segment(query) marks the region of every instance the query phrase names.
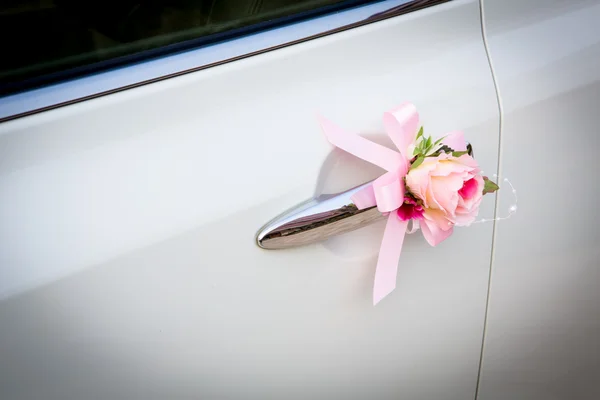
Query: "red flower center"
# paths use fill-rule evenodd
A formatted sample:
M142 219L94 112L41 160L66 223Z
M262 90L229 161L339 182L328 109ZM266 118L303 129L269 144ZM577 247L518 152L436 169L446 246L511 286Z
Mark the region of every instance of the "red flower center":
M404 200L404 202L401 207L398 208L397 211L398 218L403 221L407 221L411 219L416 219L420 220L423 219L423 210L422 206L417 204L415 200L407 196Z
M467 181L464 182L463 186L458 192L460 196L464 199L470 199L476 194L478 185L476 179L472 178Z

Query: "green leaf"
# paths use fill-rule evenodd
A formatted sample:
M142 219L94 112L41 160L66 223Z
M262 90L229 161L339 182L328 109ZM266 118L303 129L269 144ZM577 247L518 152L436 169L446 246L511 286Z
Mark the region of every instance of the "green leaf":
M447 136L448 135L444 136L435 141L433 144L434 148L436 146L444 140Z
M413 153L414 156L418 155L422 153L422 142L416 145L414 150Z
M423 145L425 141L423 138L423 127L421 126L419 130L415 139L415 148L413 152L413 155L417 155L423 153L424 147L423 149Z
M430 135L427 139L425 146L426 149L429 149L430 148L432 144L432 139Z
M412 163L410 168L412 169L416 168L423 163L425 157L424 156L420 156Z
M484 180L484 185L483 194L492 193L498 190L499 190L499 186L495 183L484 176L483 178Z
M454 157L459 157L463 155L468 154L468 151L456 151L452 152L452 154Z
M417 134L416 139L417 140L421 137L423 136L423 131L424 133L423 126L421 126Z

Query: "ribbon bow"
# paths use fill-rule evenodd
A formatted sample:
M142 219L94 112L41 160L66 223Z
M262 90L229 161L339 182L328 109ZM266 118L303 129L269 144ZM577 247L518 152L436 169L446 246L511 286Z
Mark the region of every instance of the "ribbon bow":
M374 304L376 304L395 289L398 264L404 239L406 233L412 233L420 227L426 240L434 247L452 234L453 227L443 230L430 220L424 217L420 226L417 220L413 220L412 230L408 231L408 221L400 218L397 211L405 201L405 187L404 178L408 172L412 155L412 149L415 143L419 127L419 116L414 105L410 103L404 103L399 106L383 114L383 122L386 131L399 151L395 151L354 134L348 133L325 118L319 117L320 123L327 138L334 146L380 167L387 171L370 185L353 196L352 200L358 209L365 209L376 205L379 211L388 215L387 221L380 249L375 275L373 297ZM466 150L466 144L462 132L456 131L445 136L443 143L457 150Z

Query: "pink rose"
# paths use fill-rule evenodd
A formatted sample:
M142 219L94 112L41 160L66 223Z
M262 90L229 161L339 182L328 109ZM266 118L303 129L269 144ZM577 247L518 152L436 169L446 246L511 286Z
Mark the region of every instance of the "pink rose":
M412 194L423 202L424 210L424 221L435 237L441 240L434 240L437 244L451 234L453 225L463 226L468 225L475 220L483 194L484 181L476 161L470 156L466 154L456 158L450 154L443 153L435 157L426 157L422 163L409 171L406 177L406 184L408 189Z

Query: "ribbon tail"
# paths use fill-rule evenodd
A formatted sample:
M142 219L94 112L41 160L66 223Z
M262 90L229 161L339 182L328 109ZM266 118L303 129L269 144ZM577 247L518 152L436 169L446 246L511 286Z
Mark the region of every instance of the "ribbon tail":
M390 213L388 219L384 233L375 274L373 297L373 304L375 305L395 289L398 266L404 239L408 225L408 221L401 221L395 213Z

